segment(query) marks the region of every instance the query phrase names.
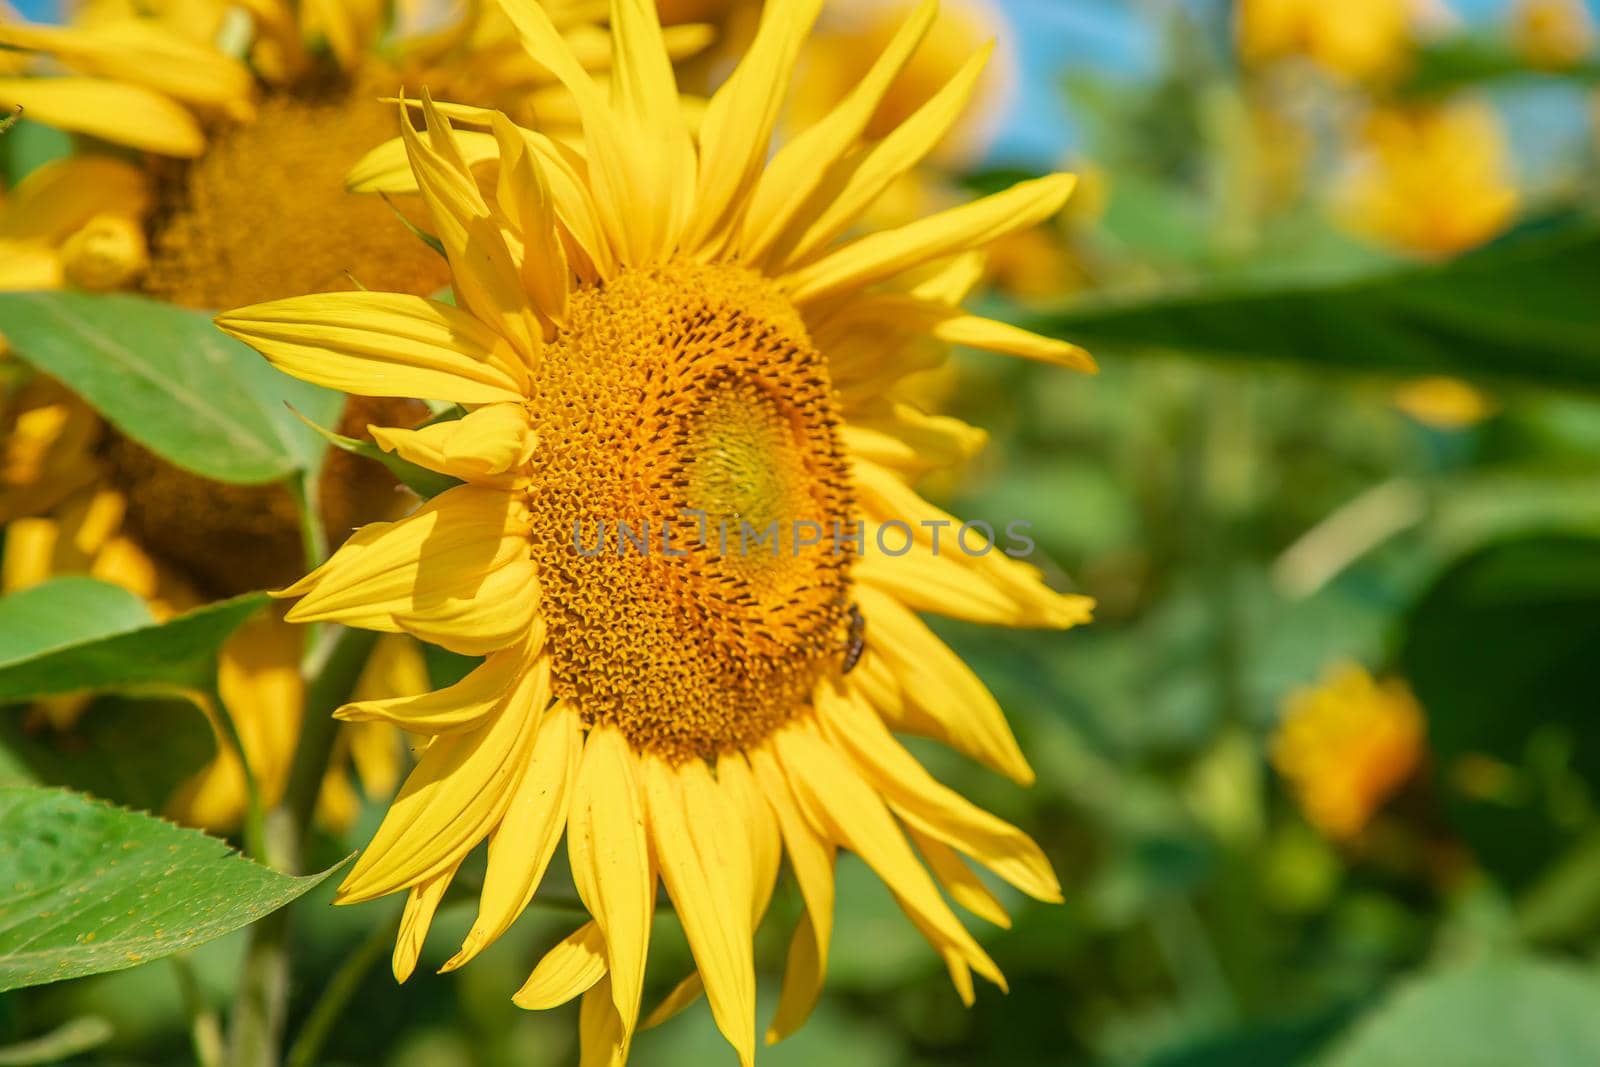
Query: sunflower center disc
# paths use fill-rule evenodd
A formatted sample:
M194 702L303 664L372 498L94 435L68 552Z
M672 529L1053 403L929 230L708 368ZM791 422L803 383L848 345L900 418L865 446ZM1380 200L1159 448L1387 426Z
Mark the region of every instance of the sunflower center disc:
M805 704L819 676L838 661L846 616L853 513L828 372L793 308L767 282L731 266L674 265L628 272L604 286L574 293L567 329L547 348L529 409L539 441L529 494L556 693L576 702L588 722L616 724L636 747L676 760L744 750L764 738Z
M410 233L382 197L346 193L345 174L368 150L399 133L396 111L378 98L394 91L399 75L372 71L354 80L272 93L262 101L255 119L216 133L204 154L169 183L165 210L154 228L152 262L144 287L151 295L186 306L221 310L308 293L355 288L350 278L370 289L428 295L449 282L444 261Z

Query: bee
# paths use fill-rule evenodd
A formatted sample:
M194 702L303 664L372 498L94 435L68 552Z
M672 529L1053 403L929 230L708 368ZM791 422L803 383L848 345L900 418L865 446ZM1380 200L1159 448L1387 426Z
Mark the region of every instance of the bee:
M865 635L866 621L857 604L851 604L849 611L849 626L845 651L841 674L848 674L858 663L865 650Z
M17 104L13 114L0 117L0 134L7 132L20 121L23 114L23 107Z

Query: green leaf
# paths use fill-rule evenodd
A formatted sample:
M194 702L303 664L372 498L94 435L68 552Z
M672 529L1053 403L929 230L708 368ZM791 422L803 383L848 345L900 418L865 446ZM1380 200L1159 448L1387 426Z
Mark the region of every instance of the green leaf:
M1411 74L1400 88L1401 94L1412 96L1439 96L1492 82L1514 79L1562 80L1580 84L1592 84L1600 80L1600 64L1590 61L1559 72L1536 67L1504 39L1464 34L1422 47L1414 58Z
M68 730L45 729L32 714L0 713L0 785L30 784L64 787L137 809L161 812L180 785L200 770L216 752L215 736L203 710L192 700L174 698L156 699L111 695L96 698L74 718Z
M334 422L343 400L340 394L284 376L248 347L216 330L208 315L131 295L64 292L0 293L0 327L22 359L67 385L124 433L176 465L208 478L240 484L267 483L319 465L324 446L320 438L302 425L284 406L289 403L319 421Z
M215 603L158 624L137 617L130 605L117 599L90 579L68 577L0 600L0 704L27 701L50 695L82 691L135 693L185 691L210 688L217 652L229 635L268 601L266 593L254 593ZM63 585L69 606L84 604L86 597L120 605L113 623L89 613L68 619L60 606L48 609L52 627L43 646L36 635L28 607L48 604ZM14 601L27 598L19 608Z
M322 881L336 868L303 878L280 874L243 858L221 841L138 812L129 811L65 791L24 787L0 789L0 883L6 890L0 909L0 991L126 968L204 944L283 907Z
M1570 800L1588 782L1600 780L1600 722L1594 714L1593 653L1600 645L1600 538L1548 534L1492 544L1460 560L1441 575L1410 613L1399 661L1428 715L1429 744L1440 772L1448 813L1483 863L1505 883L1518 887L1537 875L1572 843L1584 814ZM1473 768L1501 767L1487 777Z
M70 135L49 126L19 118L18 112L13 111L0 117L0 175L8 189L46 163L72 153L72 143Z
M1577 967L1531 959L1489 960L1470 967L1428 975L1406 982L1355 1027L1317 1067L1592 1067L1600 1053L1600 982L1593 973Z
M141 598L124 588L87 577L70 576L57 578L0 598L0 672L12 665L59 649L151 625L155 622Z
M450 488L462 484L459 480L410 462L395 454L384 450L375 443L350 437L321 426L296 411L296 415L308 427L332 445L344 451L382 464L397 480L424 500L428 500Z
M1600 291L1600 225L1584 221L1520 235L1443 265L1409 268L1372 277L1263 284L1136 299L1107 299L1085 303L1027 324L1040 332L1073 340L1099 352L1156 349L1192 355L1299 363L1316 367L1401 374L1435 374L1600 390L1600 318L1593 313L1594 294Z

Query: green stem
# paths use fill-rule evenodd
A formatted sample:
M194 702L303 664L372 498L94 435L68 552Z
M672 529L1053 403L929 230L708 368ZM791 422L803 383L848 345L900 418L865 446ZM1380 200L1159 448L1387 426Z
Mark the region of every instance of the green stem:
M191 1023L191 1039L198 1067L222 1067L224 1047L220 1020L216 1011L207 1001L192 963L187 954L172 956L170 961L177 978L182 998Z
M330 979L289 1051L285 1067L314 1067L329 1034L340 1019L350 1000L371 968L391 946L399 930L400 916L396 915L391 921L375 925L362 942Z
M376 634L331 626L325 628L306 665L307 689L301 732L282 801L265 819L265 853L270 866L289 873L299 873L303 867L304 844L338 729L330 713L349 698L376 639ZM229 1063L234 1067L273 1067L277 1064L286 1017L289 976L288 908L261 919L253 928L231 1019Z

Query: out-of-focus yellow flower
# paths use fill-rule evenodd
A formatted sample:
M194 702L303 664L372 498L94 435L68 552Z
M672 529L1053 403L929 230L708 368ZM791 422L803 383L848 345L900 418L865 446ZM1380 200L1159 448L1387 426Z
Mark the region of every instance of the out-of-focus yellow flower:
M0 594L27 588L59 575L86 574L139 595L158 621L250 587L281 583L301 562L288 557L299 541L292 503L271 489L217 485L169 467L136 445L116 438L83 402L54 381L36 376L5 397L4 433L0 435L0 520L6 527L0 558ZM267 804L275 803L285 787L304 711L304 689L299 669L303 633L276 608L242 626L220 649L218 676L221 710L203 693L193 697L212 719L218 755L170 798L167 813L184 823L221 831L237 826L247 807L246 784L238 752L217 714L228 715ZM388 797L399 779L399 736L391 729L362 725L360 731L387 733L387 737L340 738L340 756L326 777L318 815L325 825L343 830L357 810L346 767L351 762L368 796ZM409 638L392 637L382 641L360 684L376 698L412 695L428 687L420 652ZM69 729L88 705L87 697L74 695L42 702L37 710L58 729ZM378 755L386 743L392 755L386 764ZM232 573L236 586L218 586Z
M0 290L53 289L68 283L91 289L112 289L127 284L143 270L146 257L141 221L151 202L151 183L137 166L108 156L87 156L55 160L36 169L0 200Z
M1240 0L1236 8L1235 29L1240 52L1245 61L1252 64L1293 56L1308 58L1333 74L1359 80L1384 79L1403 67L1412 48L1412 4L1407 0Z
M876 108L863 135L876 140L895 130L953 81L966 85L967 110L954 109L948 134L928 160L938 166L965 166L977 161L993 139L997 122L1015 91L1016 62L1010 54L990 55L991 49L1004 47L1006 21L990 0L946 0L936 12L919 12L929 25L913 55ZM856 90L909 16L920 6L911 0L833 0L802 55L799 77L790 95L795 128L809 128ZM974 54L974 48L994 41Z
M1438 429L1451 430L1463 429L1476 424L1493 414L1497 406L1492 398L1473 386L1459 379L1443 376L1432 376L1403 383L1394 390L1393 399L1395 406L1416 421Z
M1511 175L1509 154L1502 127L1492 108L1472 101L1433 106L1379 109L1369 116L1360 130L1353 168L1343 192L1341 210L1350 228L1376 241L1407 252L1436 257L1452 255L1481 244L1503 231L1513 220L1520 200Z
M378 99L405 86L443 89L462 104L498 107L547 133L576 134L574 106L552 73L529 60L498 8L473 3L441 12L425 27L429 13L401 0L340 0L304 5L262 0L237 7L222 0L90 0L65 26L36 25L0 16L0 44L15 70L0 73L0 107L22 107L33 121L147 153L142 167L160 189L163 210L150 231L149 268L131 225L102 219L70 248L67 260L45 254L72 236L58 233L43 252L37 240L20 255L0 256L0 276L28 271L28 285L127 286L141 275L146 294L188 307L217 308L297 293L360 286L431 293L447 281L437 256L413 240L388 203L345 193L345 175L369 148L396 134L395 110ZM595 21L606 9L588 0L541 0L584 67L600 71L611 64L610 41ZM672 57L695 52L710 36L706 26L672 26L665 37ZM97 182L76 180L77 197L89 196ZM75 190L57 182L54 195Z
M1535 65L1546 69L1559 70L1575 66L1588 56L1595 46L1596 34L1594 19L1583 0L1519 0L1512 12L1511 32L1513 41L1519 52Z
M1404 682L1394 678L1379 683L1362 667L1348 663L1329 669L1320 685L1295 691L1287 699L1271 751L1273 765L1288 782L1308 820L1331 839L1347 840L1357 835L1386 800L1413 774L1422 759L1425 729L1422 710Z

